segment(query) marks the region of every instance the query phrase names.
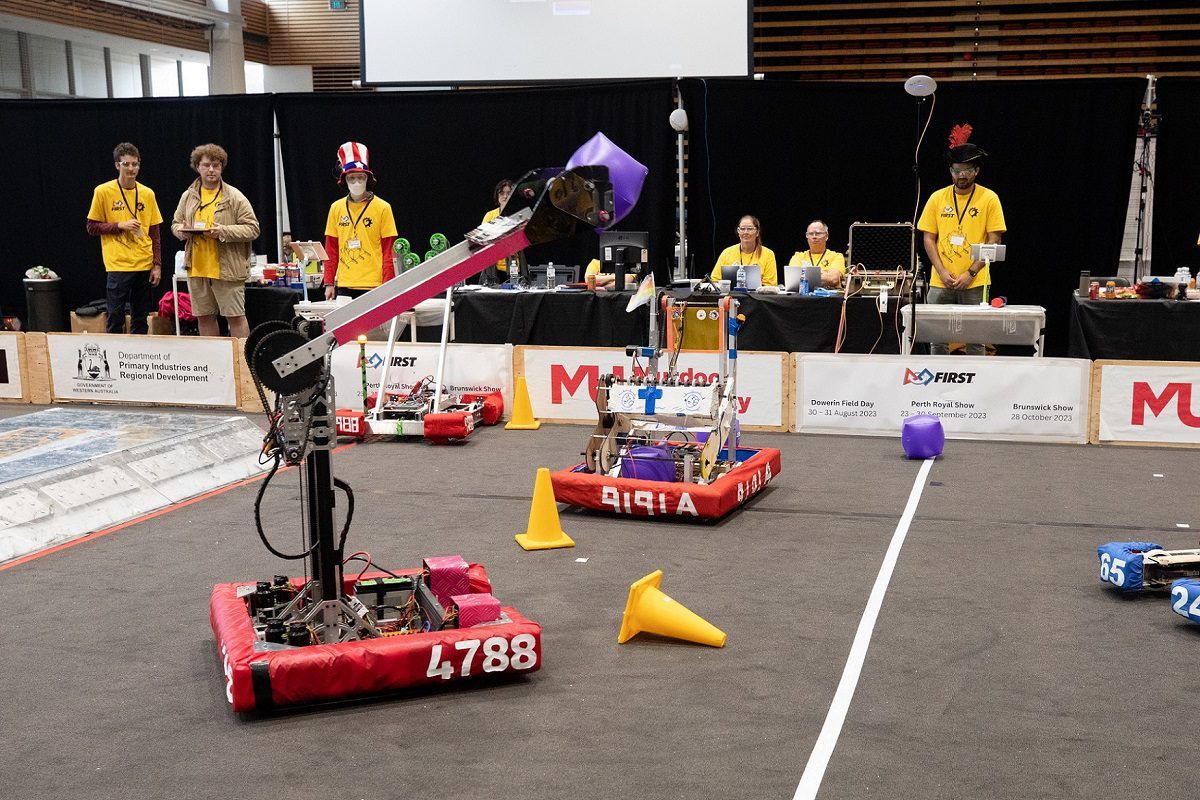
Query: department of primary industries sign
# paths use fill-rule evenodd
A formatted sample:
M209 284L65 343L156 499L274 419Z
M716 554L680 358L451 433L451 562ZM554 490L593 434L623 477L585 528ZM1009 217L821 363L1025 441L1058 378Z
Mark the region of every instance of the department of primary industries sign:
M632 369L629 357L620 349L584 348L524 347L522 351L524 370L534 416L541 420L596 421L595 393L600 376L606 374L625 376L645 373L644 368ZM780 428L786 424L783 396L786 354L741 352L737 359L737 412L742 425ZM679 355L676 373L679 378L691 380L701 376L709 383L719 378L719 356L712 352L684 352ZM665 375L668 357L664 356L659 362L660 382Z
M511 407L513 387L511 345L448 344L444 380L448 392L455 394L500 391L504 398L506 418ZM388 392L406 394L422 378L432 379L436 374L439 349L438 344L396 342L388 375ZM337 407L342 408L362 409L364 404L362 361L358 344L350 344L334 350L332 367L334 378ZM365 351L367 396L377 393L387 352L387 343L367 343Z
M106 334L51 334L47 338L55 400L118 402L151 405L237 406L234 366L234 340L226 338L112 335Z
M1099 362L1100 392L1098 442L1119 441L1157 443L1200 443L1200 383L1200 365L1184 362L1131 362L1113 363Z
M22 377L19 355L19 334L13 333L0 333L0 398L9 399L20 399L24 396L23 392Z
M1069 359L937 356L879 356L796 354L795 429L802 432L899 436L905 417L928 413L938 416L948 437L1086 443L1087 437L1090 361Z

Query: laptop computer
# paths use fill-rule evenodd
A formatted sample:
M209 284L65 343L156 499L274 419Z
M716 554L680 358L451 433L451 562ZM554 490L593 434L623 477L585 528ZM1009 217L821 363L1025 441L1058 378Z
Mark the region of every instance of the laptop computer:
M784 265L784 287L786 291L798 293L802 277L807 276L810 292L821 286L821 268L816 266Z
M745 272L746 288L749 291L755 291L762 285L760 265L744 265ZM727 266L722 266L721 279L729 281L731 289L735 284L738 267L737 265L731 265Z

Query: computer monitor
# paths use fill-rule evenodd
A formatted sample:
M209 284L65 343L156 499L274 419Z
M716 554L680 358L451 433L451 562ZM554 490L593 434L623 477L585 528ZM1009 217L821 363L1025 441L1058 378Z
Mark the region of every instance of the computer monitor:
M648 232L642 231L601 231L599 237L601 271L614 274L616 278L615 287L621 288L625 286L626 273L637 273L649 265Z

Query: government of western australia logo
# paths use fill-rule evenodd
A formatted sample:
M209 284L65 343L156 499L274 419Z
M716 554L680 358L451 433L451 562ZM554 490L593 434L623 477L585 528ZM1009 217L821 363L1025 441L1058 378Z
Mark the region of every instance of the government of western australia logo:
M83 348L78 349L77 372L76 379L90 381L112 381L111 372L106 350L93 343L86 343Z

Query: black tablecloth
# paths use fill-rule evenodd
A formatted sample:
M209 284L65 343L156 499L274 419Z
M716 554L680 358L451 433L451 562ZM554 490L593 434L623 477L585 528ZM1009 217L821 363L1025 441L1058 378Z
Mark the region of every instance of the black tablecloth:
M631 293L476 292L455 294L455 338L457 342L618 347L645 343L648 330L648 309L645 305L630 314L624 311ZM752 294L739 296L740 309L747 319L738 336L739 349L793 352L833 352L842 308L841 297ZM842 353L899 353L896 320L897 300L890 300L887 313L880 317L874 298L852 298L847 305L846 339Z
M1072 294L1068 353L1070 357L1096 359L1200 360L1200 302L1168 300L1087 300Z
M304 298L300 292L289 288L276 286L254 286L248 285L245 290L245 307L248 326L252 331L255 326L265 321L278 320L290 323L295 315L294 306Z

